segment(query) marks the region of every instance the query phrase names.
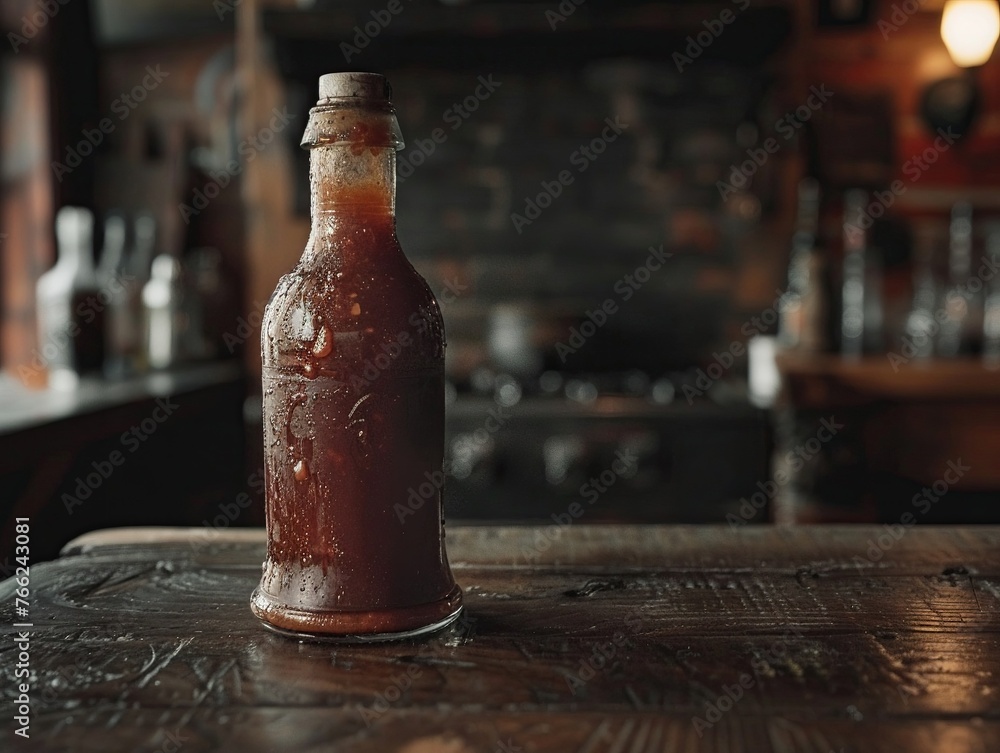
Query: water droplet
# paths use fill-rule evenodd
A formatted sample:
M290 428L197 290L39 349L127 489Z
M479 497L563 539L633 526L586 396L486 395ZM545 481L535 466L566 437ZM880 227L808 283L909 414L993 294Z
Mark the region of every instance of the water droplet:
M316 339L313 344L312 351L313 355L319 358L327 356L332 350L333 340L332 335L327 325L323 324L319 329Z
M318 368L312 362L308 362L303 365L303 373L306 377L311 379L316 377L318 374Z
M305 459L301 459L294 465L294 476L297 481L301 482L307 480L309 477L309 468Z
M359 316L361 313L361 307L359 303L355 302L351 308L351 316Z

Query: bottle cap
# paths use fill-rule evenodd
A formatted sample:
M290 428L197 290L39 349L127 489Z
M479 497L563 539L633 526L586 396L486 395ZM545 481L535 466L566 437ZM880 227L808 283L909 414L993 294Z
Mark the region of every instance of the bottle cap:
M319 100L312 110L300 144L305 148L351 144L363 144L370 147L392 147L398 151L402 149L404 144L391 100L391 87L385 76L369 72L339 72L322 75L319 80Z
M319 80L319 104L323 104L332 99L355 98L378 101L391 102L391 87L387 79L383 75L367 72L339 72L322 75Z

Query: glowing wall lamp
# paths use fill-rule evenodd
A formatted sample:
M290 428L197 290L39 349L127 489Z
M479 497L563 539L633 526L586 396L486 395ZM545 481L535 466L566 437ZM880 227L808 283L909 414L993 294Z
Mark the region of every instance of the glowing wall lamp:
M996 0L947 0L942 15L941 36L954 64L964 69L960 75L935 82L924 91L920 111L932 130L949 129L954 133L965 136L978 114L980 98L974 70L988 61L1000 35L1000 6Z

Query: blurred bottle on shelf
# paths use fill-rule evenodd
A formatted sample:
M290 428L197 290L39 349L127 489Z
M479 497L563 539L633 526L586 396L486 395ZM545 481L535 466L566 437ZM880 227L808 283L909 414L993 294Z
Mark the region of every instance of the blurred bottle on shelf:
M923 225L916 228L914 242L913 281L914 288L912 304L904 325L904 338L900 349L909 359L924 360L934 356L934 337L938 325L935 319L937 301L939 296L937 282L934 271L934 259L937 246L937 235L933 226Z
M152 261L156 250L157 227L156 221L152 214L147 212L142 212L137 214L134 220L134 231L133 246L127 267L130 276L134 277L140 289L150 278Z
M820 352L826 349L825 333L827 305L823 282L825 270L823 257L818 244L819 231L820 193L819 183L814 178L804 178L799 184L796 230L793 236L789 263L787 289L780 315L779 330L779 343L783 348L812 352Z
M130 317L134 331L134 338L130 355L125 365L124 374L132 374L142 372L149 367L146 345L145 312L143 301L143 288L150 279L152 262L155 253L157 240L157 224L152 214L148 212L139 212L133 217L131 241L127 250L123 276L125 292L125 309Z
M843 233L843 260L840 333L842 354L847 357L857 358L862 355L864 348L864 307L866 234L862 226L865 216L864 209L867 195L864 191L854 190L848 192L845 197Z
M102 284L104 280L110 279L121 274L124 268L126 239L126 220L120 212L110 212L105 219L104 232L104 240L97 271L98 284Z
M189 323L188 329L189 335L186 351L194 358L218 358L231 354L225 343L225 335L232 327L238 315L235 291L223 273L223 262L221 253L216 248L196 248L191 251L185 260L185 274L191 294L186 298Z
M978 322L982 321L982 298L972 290L971 279L973 236L971 204L960 202L953 207L949 229L948 254L948 287L939 306L943 313L936 344L936 353L942 357L953 357L974 352L978 337Z
M994 367L1000 366L1000 274L993 273L986 283L983 317L983 358L987 365ZM994 225L986 232L985 251L986 260L992 269L1000 268L1000 227Z
M183 360L184 348L188 327L188 313L185 309L185 294L181 264L175 257L164 254L153 258L150 277L142 289L142 301L144 309L144 355L149 366L154 369L167 369Z
M105 355L104 374L110 378L122 378L133 371L139 337L138 319L132 305L132 277L128 270L127 237L127 224L124 216L118 213L110 213L105 220L104 242L97 273L97 280L100 290L100 300L106 305L105 322Z
M867 212L868 192L855 188L845 193L843 231L843 262L840 335L842 355L848 358L858 358L867 353L884 353L883 323L882 276L880 253L870 245L869 229L873 221Z
M885 330L885 318L883 288L883 264L881 250L868 245L865 256L863 322L864 331L863 336L864 352L871 354L881 354L885 352L886 346L884 334Z
M88 209L76 207L64 207L56 216L56 229L58 256L56 265L40 277L36 286L39 330L39 352L48 371L48 385L55 389L74 389L81 376L100 372L104 358L104 306L100 301L93 259L93 215Z

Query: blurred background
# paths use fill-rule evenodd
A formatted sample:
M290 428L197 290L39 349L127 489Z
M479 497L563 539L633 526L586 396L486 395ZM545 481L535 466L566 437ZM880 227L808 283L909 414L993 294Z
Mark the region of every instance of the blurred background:
M719 2L412 0L6 0L2 6L0 202L0 503L3 543L12 542L14 516L31 516L35 559L53 556L68 538L96 527L151 524L242 526L263 524L259 322L276 280L296 263L308 235L307 153L298 147L320 74L340 70L375 70L389 76L406 147L399 155L398 224L402 247L439 297L448 333L447 519L547 522L597 487L600 502L587 507L585 521L716 522L732 526L776 522L1000 522L1000 63L993 54L1000 14L996 0L726 0ZM600 477L622 455L636 460L627 473Z

